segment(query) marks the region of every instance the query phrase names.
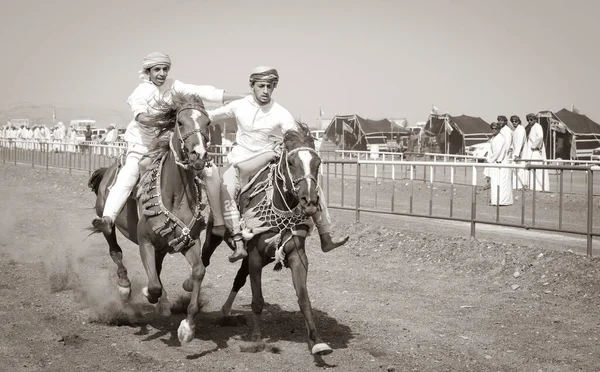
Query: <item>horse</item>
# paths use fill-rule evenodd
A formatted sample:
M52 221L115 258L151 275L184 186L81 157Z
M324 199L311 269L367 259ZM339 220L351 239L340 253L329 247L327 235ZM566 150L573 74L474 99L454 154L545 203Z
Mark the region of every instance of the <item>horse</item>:
M308 333L308 347L313 355L326 355L334 351L321 340L316 328L307 288L308 259L305 250L305 239L312 226L311 216L316 212L319 205L318 184L318 171L321 161L319 154L315 151L314 141L306 124L298 123L299 130L286 131L283 138L282 151L277 161L272 162L254 175L251 181L241 189L238 203L243 219L242 225L247 242L248 256L244 258L234 280L233 286L228 298L222 308L222 315L228 318L237 293L244 285L249 274L251 283L253 320L252 341L261 340L260 322L264 304L261 281L262 269L275 260L274 270L280 270L284 266L290 269L300 309L305 319ZM205 267L210 264L210 257L222 240L220 236L212 234L212 220L208 220L205 242L202 251L202 258Z
M198 96L173 93L170 100L161 100L157 103L149 125L158 129L157 138L150 147L150 151L142 160L140 168L149 162L145 171L140 170L140 178L126 205L115 220L115 225L127 239L139 245L141 259L148 278L148 285L141 291L150 303L160 305L169 304L160 279L163 260L167 254L182 253L192 268L191 276L183 282L183 288L192 294L187 310L187 317L181 321L178 331L179 342L189 342L195 337L195 319L200 307L200 289L205 273L205 268L201 259L200 233L206 226L202 212L205 206L202 202L202 186L198 176L207 164L207 135L210 122L202 100ZM109 167L97 169L90 177L88 185L97 195L95 209L98 216L102 216L105 201L111 186L115 180L119 165L119 160ZM109 254L117 266L118 288L121 297L125 302L131 294L131 283L122 260L122 248L118 245L114 228L110 235L104 235L109 246ZM100 232L92 226L92 232Z

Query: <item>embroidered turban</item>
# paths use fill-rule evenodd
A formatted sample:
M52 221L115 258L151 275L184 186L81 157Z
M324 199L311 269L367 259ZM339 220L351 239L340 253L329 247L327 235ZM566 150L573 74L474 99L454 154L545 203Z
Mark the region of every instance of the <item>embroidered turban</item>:
M504 122L504 123L508 122L507 117L503 115L499 115L498 117L497 115L497 121L500 122Z
M492 130L499 130L501 126L498 122L492 122L490 126Z
M279 76L277 70L271 67L265 66L260 66L252 70L249 81L250 80L251 85L252 84L258 81L263 81L274 84L275 88L277 85L279 80Z
M526 115L526 118L528 122L531 118L534 121L536 121L536 115L532 113L530 113Z
M511 122L516 124L520 124L521 122L520 117L516 115L512 115L510 119Z
M141 80L148 80L147 71L153 67L159 65L164 65L171 66L171 60L168 54L157 52L152 52L146 56L143 60L142 64L142 68L139 72Z
M159 52L152 52L144 58L142 66L142 70L150 69L155 66L163 64L171 67L171 59L167 54Z

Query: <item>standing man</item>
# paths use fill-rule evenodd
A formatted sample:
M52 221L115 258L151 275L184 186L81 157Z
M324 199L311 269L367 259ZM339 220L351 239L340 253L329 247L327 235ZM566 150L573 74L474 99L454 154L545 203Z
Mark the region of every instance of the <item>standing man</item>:
M512 172L510 168L490 167L488 171L489 172L491 188L490 193L490 204L505 206L513 204L513 197L511 181ZM491 124L493 135L491 142L491 149L488 158L488 163L493 164L507 164L509 161L507 154L507 150L506 137L500 133L501 127L500 123L495 122Z
M513 137L513 161L517 162L520 164L525 164L522 162L520 162L522 156L526 141L526 132L525 128L520 119L516 114L511 117L511 122L514 126ZM514 173L515 173L515 177L513 183L513 188L517 190L526 189L528 188L528 173L523 169L516 169Z
M246 257L247 253L243 240L240 222L241 217L237 205L237 200L240 189L239 168L250 171L258 170L276 156L274 149L275 144L269 135L276 134L278 130L285 132L296 128L296 123L292 115L287 110L272 99L271 95L278 84L279 78L278 72L274 68L262 66L252 70L249 81L252 91L251 95L208 112L212 121L227 118L235 118L238 126L235 143L228 155L228 161L230 165L223 175L222 195L224 206L225 224L231 232L236 247L235 251L228 259L233 262ZM346 243L348 236L340 241L333 241L331 235L330 218L323 196L319 195L321 211L312 216L320 235L321 247L324 252L330 251Z
M526 115L528 123L526 130L527 137L525 147L523 153L523 158L531 161L532 165L541 165L545 164L545 160L547 160L542 127L539 123L536 115L532 113ZM529 188L538 191L549 191L549 175L547 170L537 170L533 169L529 171Z

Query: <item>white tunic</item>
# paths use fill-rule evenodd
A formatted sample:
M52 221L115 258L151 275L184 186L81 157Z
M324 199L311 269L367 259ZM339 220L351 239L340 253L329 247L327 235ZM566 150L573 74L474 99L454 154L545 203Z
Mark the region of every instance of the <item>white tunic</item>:
M546 152L543 137L543 129L539 123L534 123L530 131L523 153L523 158L530 160L546 160ZM538 191L550 191L549 178L549 174L547 170L531 170L529 174L529 187ZM532 165L538 164L539 165L544 164L544 162L538 161L532 161ZM535 183L534 180L534 173L535 175Z
M513 159L522 158L525 144L526 140L526 132L525 128L521 125L517 125L513 133ZM519 190L523 188L523 186L528 186L528 172L524 169L516 169L514 173L513 188ZM518 164L524 164L524 162L518 162Z
M491 188L490 193L491 198L490 203L492 205L513 205L513 197L511 180L512 176L512 170L509 168L488 168ZM490 154L488 156L488 163L495 164L508 164L509 160L507 154L508 145L506 143L506 137L501 133L499 133L492 138Z
M296 129L297 125L293 117L289 111L274 101L262 106L258 104L253 96L249 95L241 99L231 102L226 105L213 110L208 111L210 117L213 122L227 118L235 118L238 126L236 137L236 142L228 155L228 162L231 164L241 162L259 154L273 149L274 141L269 135L276 134L279 129L283 134L289 130Z
M207 101L211 103L222 104L224 91L208 85L192 85L183 83L177 80L167 79L163 85L159 87L149 81L142 82L133 92L130 96L127 101L131 108L133 113L133 119L128 126L125 135L125 140L132 144L136 144L148 147L155 138L156 132L156 128L145 126L134 119L141 113L154 113L152 106L161 98L166 101L171 100L171 92L176 92L186 94L193 94L199 96L203 101Z

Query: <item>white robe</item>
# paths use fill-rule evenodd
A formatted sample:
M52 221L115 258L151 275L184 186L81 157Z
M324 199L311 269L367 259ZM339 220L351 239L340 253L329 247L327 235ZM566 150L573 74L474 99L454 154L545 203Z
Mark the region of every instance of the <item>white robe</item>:
M518 125L513 132L513 159L522 159L522 157L526 141L526 130L522 125ZM513 188L518 190L522 189L524 185L528 186L529 183L528 178L529 172L524 169L514 169ZM523 162L517 162L517 164L526 164Z
M511 168L490 168L488 170L490 178L491 189L490 190L490 205L496 205L507 206L513 204L513 195L511 182L512 174ZM507 155L508 145L507 145L505 136L499 133L492 138L490 154L488 156L488 163L493 164L508 164L510 161Z
M543 137L543 129L539 123L534 123L526 142L522 158L530 160L546 160L546 152ZM546 170L529 170L529 188L533 190L535 186L535 191L550 191L549 178L549 172ZM530 164L544 164L544 162L535 161ZM534 171L535 173L535 182L534 179Z

